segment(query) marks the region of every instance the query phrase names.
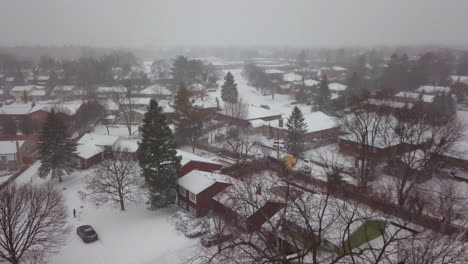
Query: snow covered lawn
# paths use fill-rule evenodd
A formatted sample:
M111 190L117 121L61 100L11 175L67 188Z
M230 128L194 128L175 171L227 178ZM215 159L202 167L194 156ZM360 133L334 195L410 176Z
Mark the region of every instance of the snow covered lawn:
M73 229L67 245L56 255L48 263L57 264L93 263L132 264L181 263L194 254L199 244L199 239L189 239L175 230L174 226L169 221L172 213L170 209L165 209L154 211L147 210L144 202L137 205L129 205L127 211L121 212L119 208L101 207L97 208L93 205L82 201L79 194L84 185L84 176L92 171L79 172L64 178L64 182L55 184L63 190L70 213L69 223ZM100 241L88 244L83 243L76 233L76 227L85 224L92 225L100 237ZM40 164L36 163L16 179L21 182L29 181L36 182L44 181L34 176ZM77 209L77 219L73 218L72 210Z

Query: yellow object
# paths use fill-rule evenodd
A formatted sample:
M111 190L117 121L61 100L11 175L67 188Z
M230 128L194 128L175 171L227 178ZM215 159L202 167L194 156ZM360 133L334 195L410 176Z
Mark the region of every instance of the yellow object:
M284 157L284 161L287 167L289 168L293 167L294 163L294 158L292 156L288 155Z

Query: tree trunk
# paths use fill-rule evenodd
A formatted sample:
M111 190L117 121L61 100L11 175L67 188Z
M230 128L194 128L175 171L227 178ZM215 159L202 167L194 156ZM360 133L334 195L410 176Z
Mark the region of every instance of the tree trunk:
M121 211L125 211L124 200L123 198L120 198L120 205Z
M62 183L63 181L62 176L60 173L58 176L59 183Z

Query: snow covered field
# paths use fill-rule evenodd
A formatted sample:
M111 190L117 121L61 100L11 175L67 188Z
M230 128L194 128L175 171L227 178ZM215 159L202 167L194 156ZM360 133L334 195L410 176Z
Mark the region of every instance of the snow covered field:
M92 264L136 264L181 263L194 254L198 246L198 239L189 239L177 232L172 224L168 221L171 215L171 209L165 209L154 211L147 210L144 201L136 205L129 205L127 211L121 212L119 208L97 207L81 200L78 192L84 187L84 176L92 171L80 171L64 178L64 183L56 183L57 187L63 190L70 213L69 223L72 229L68 242L57 255L53 256L48 263L55 264L79 264L83 263ZM77 226L87 224L93 225L101 240L88 244L83 243L75 232ZM39 165L38 161L16 179L20 182L32 181L38 183L44 181L35 175ZM73 218L72 210L77 209L77 219Z

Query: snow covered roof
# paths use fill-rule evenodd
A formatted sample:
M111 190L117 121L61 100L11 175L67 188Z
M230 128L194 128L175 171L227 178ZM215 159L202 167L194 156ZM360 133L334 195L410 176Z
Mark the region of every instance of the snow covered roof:
M80 139L77 143L78 144L86 144L91 143L98 146L113 146L116 141L117 141L119 137L118 136L104 135L85 133Z
M138 94L143 95L171 95L171 91L167 88L163 86L156 84L154 84L138 92Z
M434 95L427 95L419 93L411 92L400 92L396 94L395 97L406 98L417 100L419 99L422 94L422 98L423 102L429 103L433 102L434 98Z
M367 104L382 106L380 105L393 108L404 108L405 106L409 108L413 108L413 104L411 103L407 103L399 102L391 100L381 100L373 98L371 98L366 101Z
M119 137L118 136L102 135L88 133L83 135L77 143L77 152L78 156L82 158L87 159L93 156L102 152L104 147L111 147L115 144Z
M448 93L451 91L450 87L436 86L421 86L415 91L422 93L422 92L427 93L440 93L438 92Z
M32 90L41 90L45 88L43 86L31 85L26 85L24 86L16 86L11 89L11 92L23 92L27 91L28 92Z
M64 92L73 91L75 87L76 86L68 85L59 85L61 86L57 86L52 90L55 92Z
M349 69L339 66L334 66L330 69L337 71L346 71Z
M342 84L336 83L331 83L328 85L329 89L329 90L334 91L343 91L347 89L347 86Z
M39 81L48 81L50 78L50 76L46 75L40 75L42 76L38 76L37 79Z
M128 104L130 103L134 105L149 105L151 98L130 98L130 102L129 103L128 99L124 100L122 100L122 104Z
M191 153L178 149L177 150L177 155L182 157L181 164L183 166L190 162L191 161L195 161L213 164L217 165L221 165L221 164L215 161L199 156L195 154Z
M308 79L304 81L305 85L308 86L314 86L319 84L320 82L316 80L310 79Z
M251 120L260 119L268 117L281 115L284 113L281 113L270 110L261 107L253 106L253 105L249 107L248 114L246 120Z
M245 182L232 178L231 185L213 197L213 199L217 201L224 206L232 210L241 216L248 218L254 214L268 202L281 202L284 200L273 191L274 187L278 187L279 179L272 175L271 176L267 170L261 173L254 175L248 180L247 178ZM254 203L245 201L252 201L252 197L255 200ZM257 193L257 188L260 188L260 193Z
M289 82L301 81L302 80L302 76L299 75L295 73L286 73L288 74L284 74L283 79L284 81Z
M468 85L468 76L467 76L451 75L450 77L453 83L458 82L456 81L460 81L460 82Z
M10 154L15 154L17 153L16 142L18 142L20 148L23 145L24 141L0 141L0 153L1 155Z
M214 184L218 182L223 183L230 183L234 181L227 175L215 173L196 170L192 170L192 171L182 177L178 179L178 184L192 193L196 195L205 190Z
M270 74L284 74L285 72L281 70L275 69L267 69L266 68L265 73Z
M13 115L25 115L29 113L32 108L32 104L14 103L13 104L7 105L0 107L0 114Z
M138 150L139 145L138 144L138 140L126 139L120 139L115 143L114 147L117 148L126 150L127 152L134 153Z
M308 129L307 133L310 133L329 129L338 127L338 125L335 119L334 118L327 115L320 111L304 114L304 119ZM279 122L277 121L271 121L270 120L269 125L273 127L279 128ZM285 125L283 125L282 129L287 129Z
M127 88L125 87L99 87L95 90L99 93L125 93L127 92Z
M45 90L32 90L30 93L31 96L45 96L46 93Z

